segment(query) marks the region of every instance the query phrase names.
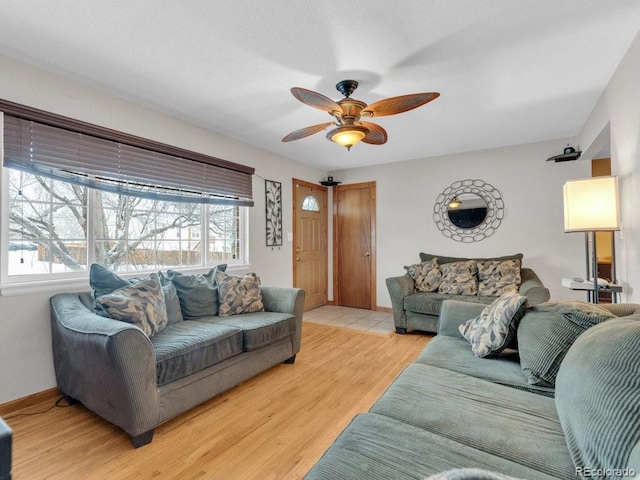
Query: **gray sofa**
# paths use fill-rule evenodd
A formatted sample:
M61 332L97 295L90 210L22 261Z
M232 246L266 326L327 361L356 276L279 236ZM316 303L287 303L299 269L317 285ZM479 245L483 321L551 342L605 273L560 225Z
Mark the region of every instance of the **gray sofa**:
M438 327L438 320L442 304L446 300L456 300L486 305L492 303L497 297L493 296L465 295L456 295L434 292L416 292L413 279L409 274L387 278L386 283L391 301L395 328L397 333L404 334L409 329L435 333ZM550 297L550 293L533 270L529 268L521 268L521 282L518 293L527 297L529 305L534 305L548 301ZM440 264L471 260L467 258L442 256L420 253L420 257L422 261L437 257ZM523 259L521 254L490 258L479 258L473 259L478 261L510 259L514 258Z
M628 478L640 473L640 343L640 313L637 305L613 305L613 313L628 316L606 320L584 331L570 347L559 367L555 388L531 385L523 373L516 351L505 351L495 358L476 358L458 330L459 324L479 314L483 305L448 300L443 305L438 333L414 362L406 368L368 412L357 415L306 476L307 480L421 479L447 471L452 478L490 478L474 476L460 476L458 469L477 469L518 478L538 479L590 477L601 478ZM535 328L537 317L524 320L531 313L528 309L518 328L529 323Z
M11 474L12 456L12 430L1 417L0 420L0 480L11 480L12 476Z
M105 318L94 313L91 293L59 294L51 298L52 341L57 386L72 403L77 401L129 434L135 448L150 443L156 426L281 362L293 363L300 348L304 294L301 289L261 286L265 312L244 313L227 317L209 316L171 324L150 338L138 327L126 322Z

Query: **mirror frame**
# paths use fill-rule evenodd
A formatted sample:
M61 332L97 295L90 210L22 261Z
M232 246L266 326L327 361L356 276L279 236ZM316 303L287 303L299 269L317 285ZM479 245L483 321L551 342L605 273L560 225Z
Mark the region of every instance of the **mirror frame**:
M459 242L468 243L481 241L494 234L501 223L505 215L504 203L500 191L490 184L482 180L476 179L466 179L454 182L437 197L434 207L433 218L439 230L447 237ZM483 199L487 205L487 214L483 222L472 228L459 228L451 222L448 215L448 205L452 198L466 193L472 193Z

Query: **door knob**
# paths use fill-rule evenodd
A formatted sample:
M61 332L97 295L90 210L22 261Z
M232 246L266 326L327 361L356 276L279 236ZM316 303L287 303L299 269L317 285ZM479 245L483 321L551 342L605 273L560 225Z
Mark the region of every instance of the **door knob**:
M368 257L369 255L370 257L370 252L366 252L364 255Z

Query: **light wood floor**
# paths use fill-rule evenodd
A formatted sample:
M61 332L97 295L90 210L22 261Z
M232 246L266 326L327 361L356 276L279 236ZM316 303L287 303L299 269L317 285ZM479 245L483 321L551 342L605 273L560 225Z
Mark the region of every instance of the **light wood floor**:
M125 433L80 406L52 409L39 415L14 417L7 420L14 432L13 455L13 480L62 479L226 479L301 479L357 412L366 412L404 367L411 363L431 337L417 334L386 335L350 330L338 327L304 322L302 348L294 365L279 365L198 407L158 427L152 444L134 450ZM50 400L29 407L26 411L38 412L52 405Z

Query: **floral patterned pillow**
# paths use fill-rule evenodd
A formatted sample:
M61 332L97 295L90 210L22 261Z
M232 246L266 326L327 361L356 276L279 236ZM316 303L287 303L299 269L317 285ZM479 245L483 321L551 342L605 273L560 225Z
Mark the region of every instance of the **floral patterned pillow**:
M96 301L110 318L131 323L139 327L150 337L164 329L168 322L167 312L162 287L157 273L152 273L149 279L144 280L119 288L108 294L98 297Z
M436 257L434 259L417 264L404 267L414 281L415 289L416 292L432 292L437 291L442 279L442 274Z
M218 286L219 307L218 316L228 316L236 314L264 311L264 307L260 287L260 278L254 273L248 273L241 277L237 276L228 275L222 272L217 272L216 279Z
M507 292L485 308L478 317L471 319L459 326L459 331L466 340L470 342L473 353L479 357L485 357L498 353L507 347L516 334L518 322L523 315L527 306L527 297L520 295L516 292Z
M512 291L517 292L521 283L521 261L518 259L478 261L479 296L499 296L507 292Z
M475 260L462 261L449 263L441 265L442 277L442 281L438 289L439 293L449 294L466 295L472 296L478 294L477 265Z

